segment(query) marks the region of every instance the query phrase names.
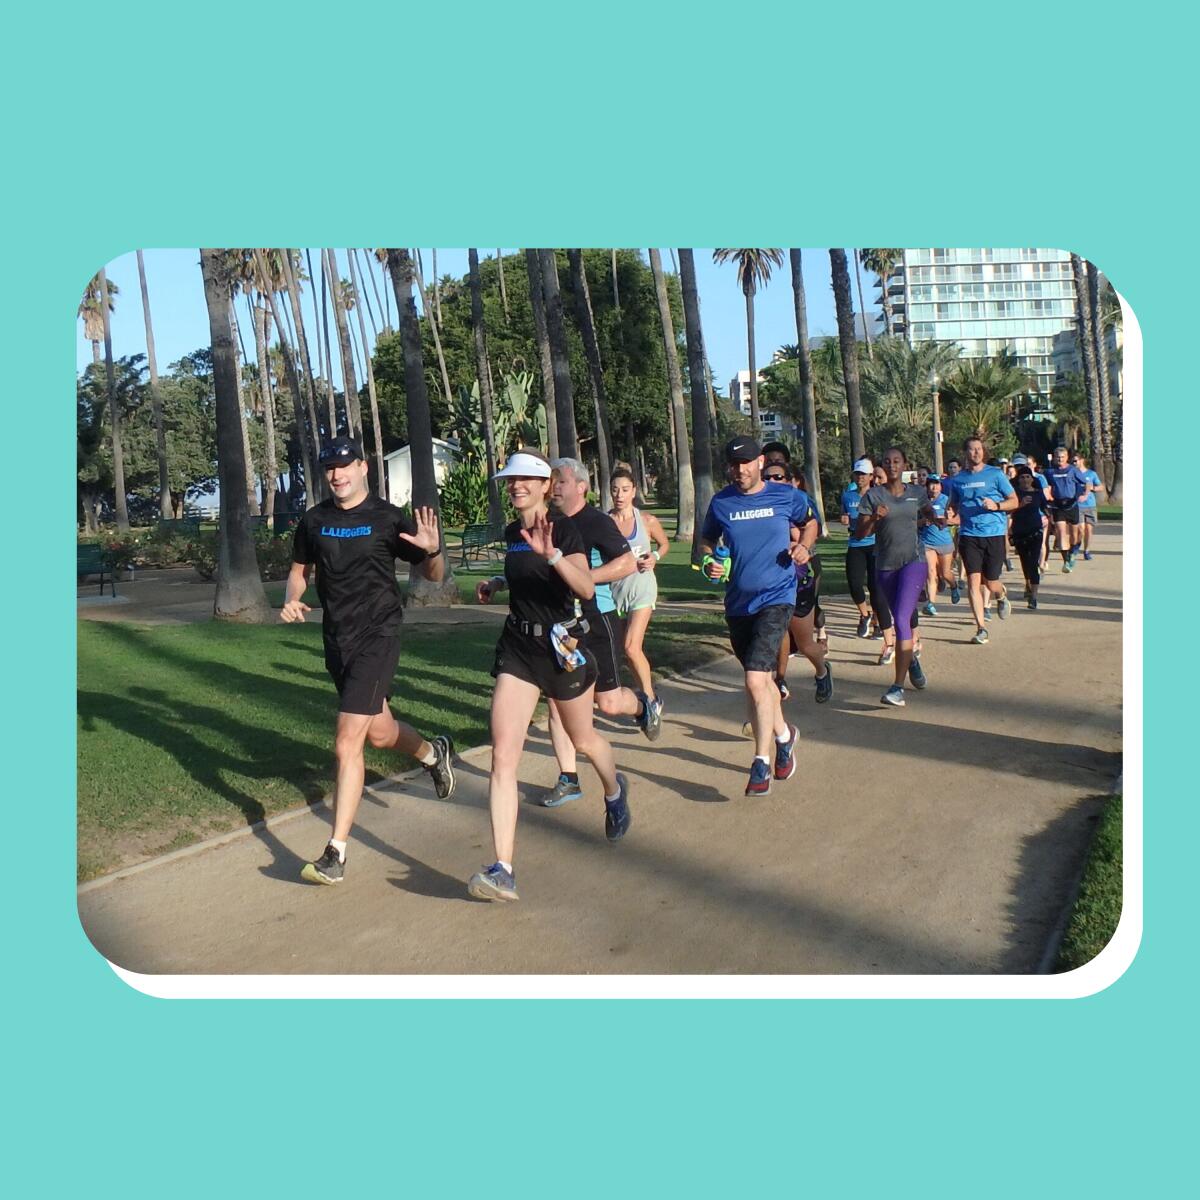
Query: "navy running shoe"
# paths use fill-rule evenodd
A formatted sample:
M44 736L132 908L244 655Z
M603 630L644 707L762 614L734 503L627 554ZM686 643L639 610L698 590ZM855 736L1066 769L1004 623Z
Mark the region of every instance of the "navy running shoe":
M771 783L771 770L766 762L756 757L751 766L749 778L745 790L745 795L765 795L770 791Z
M776 780L785 780L790 778L795 772L797 765L794 751L798 740L798 729L794 725L789 726L791 733L790 739L784 744L776 743L776 753L774 769L774 776Z
M908 677L914 688L919 690L924 689L927 685L928 681L919 660L915 656L910 665L908 672Z
M817 703L826 703L833 697L833 684L831 666L827 660L825 666L825 674L814 681L816 690L815 699Z
M631 825L631 815L628 804L628 782L623 774L617 773L619 796L614 802L605 801L605 834L608 841L613 844L624 837Z

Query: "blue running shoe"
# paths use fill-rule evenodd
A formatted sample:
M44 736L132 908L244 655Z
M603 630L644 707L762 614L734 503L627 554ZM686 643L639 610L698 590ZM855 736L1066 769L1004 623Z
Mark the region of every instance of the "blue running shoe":
M1006 595L999 599L997 606L998 615L1001 620L1006 619L1011 611L1011 602Z
M776 743L776 753L774 769L774 776L776 780L789 780L795 772L797 765L794 752L798 738L798 729L793 725L789 726L791 733L790 739L784 744Z
M1089 551L1083 551L1083 557L1084 561L1092 561L1093 557L1092 553Z
M957 581L952 584L950 591L952 603L956 605L961 601L961 590Z
M519 899L515 883L515 873L509 873L497 862L472 876L468 884L469 894L475 898L487 901L515 901Z
M989 635L985 629L979 629L976 633L970 640L974 644L987 644L989 640Z
M825 703L833 697L833 684L831 666L827 660L825 666L825 675L815 680L816 690L815 698L817 703Z
M580 799L584 796L579 782L568 779L565 774L560 774L554 787L544 794L540 802L543 807L557 807L568 802Z
M983 611L984 613L984 617L986 622L990 622L992 618L992 614L991 609L985 607Z
M770 791L771 783L771 770L766 762L756 757L753 761L745 791L745 795L765 795Z
M613 802L605 801L605 834L608 841L613 844L625 836L631 824L631 815L628 804L628 781L622 773L617 773L619 792L618 798Z
M908 673L908 677L914 688L919 690L924 689L927 685L928 681L919 660L915 656L910 665Z
M931 602L929 602L924 605L923 610L924 615L933 616L937 616L938 614L936 606Z
M881 703L897 707L904 707L906 702L902 685L892 685L881 698Z

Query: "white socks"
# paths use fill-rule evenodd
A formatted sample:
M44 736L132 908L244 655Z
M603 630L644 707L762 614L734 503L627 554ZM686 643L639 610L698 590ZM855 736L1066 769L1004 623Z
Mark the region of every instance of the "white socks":
M437 760L437 756L434 748L431 743L427 756L420 758L419 761L426 766L432 766Z
M344 865L346 856L347 845L347 841L339 841L335 839L330 839L330 844L335 848L340 860Z

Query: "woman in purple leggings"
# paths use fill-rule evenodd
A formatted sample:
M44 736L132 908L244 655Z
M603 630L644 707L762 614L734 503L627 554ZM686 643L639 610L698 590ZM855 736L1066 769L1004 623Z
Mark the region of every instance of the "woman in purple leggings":
M884 454L881 464L886 476L885 484L870 488L860 503L857 538L875 535L877 580L888 600L896 628L895 682L882 697L883 703L899 707L905 706L904 682L906 675L916 689L925 688L927 680L919 661L914 655L914 623L918 600L926 579L927 569L918 532L918 520L923 517L933 523L945 524L931 508L925 488L902 481L908 460L901 449L893 447Z

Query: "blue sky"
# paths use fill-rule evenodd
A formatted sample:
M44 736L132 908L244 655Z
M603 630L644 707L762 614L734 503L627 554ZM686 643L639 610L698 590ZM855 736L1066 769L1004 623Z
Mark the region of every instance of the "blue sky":
M210 342L197 249L146 250L144 254L159 369ZM709 249L696 249L695 256L705 338L716 381L724 392L734 372L747 366L744 300L732 265L714 265ZM767 363L777 346L796 341L789 265L785 265L756 296L756 354L759 365ZM128 253L107 265L109 277L120 289L112 319L113 350L116 357L145 351L145 334L135 254ZM810 336L837 333L827 249L803 250ZM467 270L467 250L438 248L438 272L463 277ZM92 361L92 347L84 337L82 322L77 319L77 371ZM236 307L248 353L253 356L253 332L242 300ZM876 315L874 276L863 271L863 296L869 312ZM316 328L311 289L305 288L306 328ZM344 249L337 252L340 275L349 277ZM427 281L432 273L431 251L422 251ZM340 365L334 353L333 379L340 384ZM664 268L672 270L670 251L663 250ZM319 273L319 255L313 251L313 264ZM494 256L495 250L481 251L481 257ZM367 287L373 305L375 296Z

